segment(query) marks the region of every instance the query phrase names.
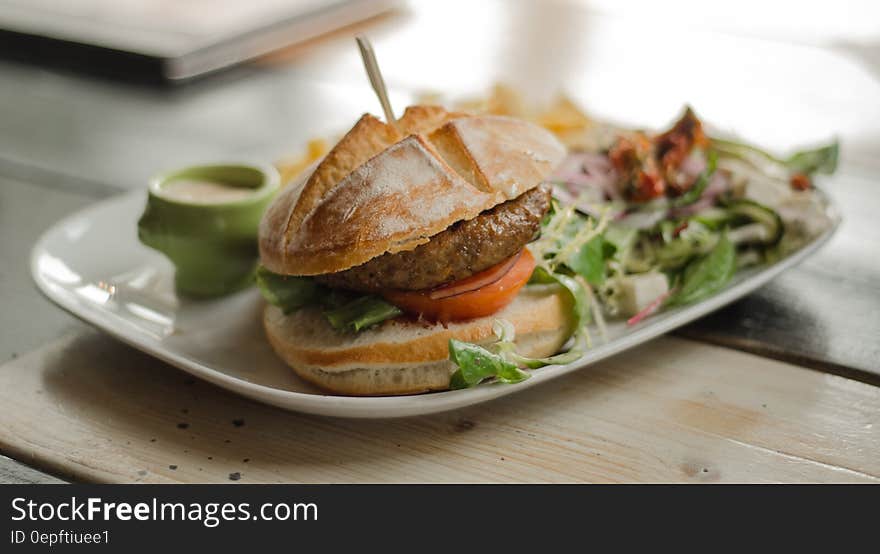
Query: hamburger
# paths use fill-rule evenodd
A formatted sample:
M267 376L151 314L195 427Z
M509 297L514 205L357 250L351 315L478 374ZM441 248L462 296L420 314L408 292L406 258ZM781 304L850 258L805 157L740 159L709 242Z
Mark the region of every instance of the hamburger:
M557 283L528 285L537 262L527 246L540 234L541 224L551 207L551 192L545 181L567 152L551 133L534 124L505 116L476 116L432 106L410 106L395 124L387 124L366 113L323 159L284 188L265 212L259 230L260 267L257 278L268 304L263 321L268 341L280 357L302 378L326 390L345 395L411 394L450 388L458 365L450 356L450 341L478 345L495 340L500 319L515 334L517 355L542 358L557 353L573 332L571 300Z

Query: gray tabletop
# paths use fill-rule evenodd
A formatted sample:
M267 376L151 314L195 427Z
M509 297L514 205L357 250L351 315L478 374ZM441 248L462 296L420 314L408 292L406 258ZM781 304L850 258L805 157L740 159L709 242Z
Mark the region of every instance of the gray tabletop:
M595 115L626 123L661 126L688 101L709 121L763 144L785 150L838 135L843 143L843 160L838 174L824 184L843 212L844 222L838 234L819 254L751 296L680 331L687 336L788 360L822 371L843 374L880 385L880 267L876 245L880 243L880 183L880 44L863 41L865 30L833 19L823 26L821 13L806 12L739 26L715 13L702 20L663 16L668 26L636 13L606 13L565 3L492 2L463 19L465 3L415 3L368 26L395 103L401 106L422 90L437 89L463 94L481 91L500 78L538 97L563 88ZM349 30L206 80L175 89L148 88L0 61L0 257L8 262L0 265L0 363L83 325L42 298L31 283L26 263L32 243L61 216L125 190L143 187L150 174L184 164L232 158L270 160L295 152L311 137L343 130L361 111L380 111L365 80ZM44 482L56 479L26 467L28 462L0 457L0 482ZM448 30L454 23L458 40L449 42ZM674 60L675 79L669 79L670 60Z

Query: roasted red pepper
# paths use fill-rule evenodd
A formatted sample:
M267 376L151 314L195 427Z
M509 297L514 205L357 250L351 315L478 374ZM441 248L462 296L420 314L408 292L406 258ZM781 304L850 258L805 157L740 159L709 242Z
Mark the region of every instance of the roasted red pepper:
M632 133L619 137L608 152L608 159L620 175L621 188L628 199L634 202L646 202L668 194L676 196L685 192L694 184L694 179L682 174L681 166L695 147L705 148L710 143L703 131L702 124L689 107L679 120L667 131L652 138L642 133Z
M639 170L636 175L632 197L632 200L636 202L646 202L664 195L666 190L666 186L662 177L656 173L643 171Z

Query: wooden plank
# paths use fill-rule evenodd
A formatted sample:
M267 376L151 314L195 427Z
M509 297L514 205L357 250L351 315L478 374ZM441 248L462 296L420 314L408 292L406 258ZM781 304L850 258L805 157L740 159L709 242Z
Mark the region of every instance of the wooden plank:
M51 476L39 471L30 468L17 461L8 458L4 456L0 456L0 483L5 484L59 484L65 482L55 477Z
M493 402L445 414L394 420L349 420L300 415L253 403L192 378L98 333L90 332L68 337L0 367L0 449L5 454L79 480L106 482L227 482L238 473L241 482L743 482L880 482L880 388L721 348L666 337L568 377Z

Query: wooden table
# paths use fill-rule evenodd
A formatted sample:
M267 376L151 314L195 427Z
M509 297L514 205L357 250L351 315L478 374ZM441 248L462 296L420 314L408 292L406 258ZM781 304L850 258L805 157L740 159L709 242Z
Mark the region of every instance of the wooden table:
M682 14L609 13L613 5L534 2L442 3L415 2L393 15L367 24L396 105L403 105L419 91L479 92L499 78L520 87L537 100L562 87L595 115L633 124L662 126L688 101L707 120L765 145L783 150L839 135L845 153L839 173L826 185L846 217L840 232L820 254L748 298L681 331L683 338L666 338L571 377L479 407L432 417L370 423L299 416L252 404L200 383L175 392L187 377L96 333L40 298L30 282L25 262L32 242L58 217L123 190L143 186L150 174L182 164L234 157L271 159L296 150L311 136L343 128L364 110L380 110L367 85L348 30L242 68L178 89L151 89L0 61L0 257L13 262L0 265L0 364L4 390L22 393L0 410L0 452L17 460L0 458L0 482L53 480L19 462L77 480L148 481L224 480L237 471L248 481L594 481L697 480L824 481L877 479L880 352L880 279L877 175L880 170L880 50L870 6L851 6L845 20L809 8L779 15L746 5L733 17L694 8ZM80 365L82 383L75 369L46 365L63 347ZM51 383L51 402L38 418L29 412L47 392ZM261 423L237 428L228 422L240 417ZM188 414L186 431L175 427Z

